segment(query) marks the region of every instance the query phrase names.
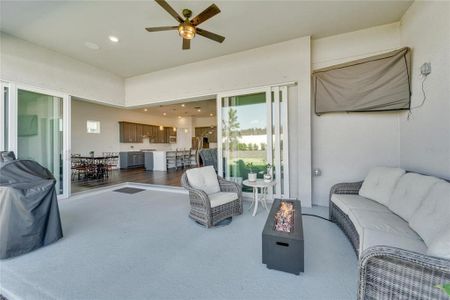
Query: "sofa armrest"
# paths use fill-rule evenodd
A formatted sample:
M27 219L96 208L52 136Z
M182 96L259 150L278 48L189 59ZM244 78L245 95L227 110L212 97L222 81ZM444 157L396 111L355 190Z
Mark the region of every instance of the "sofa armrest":
M219 176L217 176L218 182L219 182L220 190L223 192L231 192L238 193L238 195L241 191L241 188L239 184L235 182L226 180Z
M231 181L226 180L221 177L222 176L217 176L221 192L230 192L237 193L240 207L240 212L244 211L243 210L242 192L242 188L241 187L238 183Z
M360 258L359 269L360 274L359 279L359 284L358 299L437 299L448 300L449 298L446 294L434 286L441 284L450 283L450 260L430 256L394 247L380 246L376 246L370 248L363 252Z
M331 198L333 194L358 194L363 182L364 181L358 181L360 182L340 183L336 184L331 187L329 195L329 216L331 219L332 213L332 209Z

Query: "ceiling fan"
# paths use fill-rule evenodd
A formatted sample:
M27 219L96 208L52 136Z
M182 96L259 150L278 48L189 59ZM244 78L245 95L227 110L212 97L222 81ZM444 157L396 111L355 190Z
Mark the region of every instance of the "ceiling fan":
M219 35L202 29L197 27L197 26L219 13L220 13L220 10L214 3L194 18L190 20L190 18L192 15L192 11L188 9L183 9L182 13L185 18L184 20L165 0L155 0L160 6L179 22L179 25L173 26L151 27L145 29L150 32L164 31L171 30L178 30L179 35L183 38L182 48L183 50L190 49L190 40L194 38L196 34L197 34L217 42L222 43L225 39L225 37Z

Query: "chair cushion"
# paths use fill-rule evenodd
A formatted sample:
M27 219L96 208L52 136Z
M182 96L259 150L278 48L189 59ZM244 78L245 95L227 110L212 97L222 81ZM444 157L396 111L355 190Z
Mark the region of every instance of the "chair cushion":
M380 211L389 211L387 207L379 203L359 195L349 194L333 194L331 197L331 201L346 214L348 215L351 209L360 209Z
M443 180L441 180L433 186L427 196L422 202L422 203L412 216L409 222L410 226L420 235L427 245L430 245L431 241L443 230L450 227L450 183Z
M220 192L220 186L213 166L205 166L207 167L196 168L190 169L186 171L187 178L190 184L193 188L202 190L208 195Z
M392 194L388 205L389 209L404 219L409 221L416 210L425 198L433 185L440 181L438 178L434 177L421 175L414 173L407 173L400 178Z
M360 254L365 250L371 247L381 245L395 247L420 253L425 254L427 251L427 247L424 242L420 239L409 238L409 237L393 233L376 230L368 229L364 229L364 232L362 236L360 236Z
M384 205L387 205L390 199L392 193L398 181L405 171L399 168L381 167L374 167L369 173L365 179L359 192L359 195L371 199L380 203Z
M438 257L448 259L450 260L450 228L447 228L447 229L441 232L433 239L429 245L427 253L429 255Z
M227 192L217 192L219 193L210 194L209 197L212 209L214 207L215 207L234 201L238 199L238 195L237 193Z
M360 236L364 235L364 231L367 230L380 231L412 239L420 240L420 238L416 232L411 228L409 227L408 223L398 216L393 213L389 211L370 211L362 209L351 209L348 216L353 223L357 231Z

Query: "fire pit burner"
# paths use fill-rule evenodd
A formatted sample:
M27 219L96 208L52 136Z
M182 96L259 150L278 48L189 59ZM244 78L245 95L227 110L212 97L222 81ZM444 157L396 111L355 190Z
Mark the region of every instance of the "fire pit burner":
M292 232L294 229L294 206L293 202L289 201L281 201L280 204L279 208L275 215L275 230L281 232Z

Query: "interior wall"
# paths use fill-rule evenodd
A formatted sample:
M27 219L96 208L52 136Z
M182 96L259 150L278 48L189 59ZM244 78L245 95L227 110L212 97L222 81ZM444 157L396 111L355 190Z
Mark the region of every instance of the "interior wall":
M313 168L319 168L322 172L321 177L313 177L313 204L328 206L328 199L331 186L340 182L358 181L364 179L369 169L375 166L400 166L400 151L399 142L400 138L399 119L405 113L336 113L324 114L319 117L312 112L312 154ZM312 64L314 69L325 67L389 51L401 47L400 41L399 22L349 33L318 39L312 41Z
M311 51L310 37L303 37L284 42L224 56L172 68L129 78L126 79L126 105L133 106L151 103L168 102L188 98L194 98L217 94L224 91L230 91L293 81L299 83L294 93L290 93L289 103L292 115L289 121L292 136L291 138L299 142L290 144L290 154L297 156L296 165L291 165L291 172L290 177L291 185L298 187L291 196L301 199L304 206L311 206L311 112L310 89Z
M182 149L190 149L192 146L192 137L194 133L195 124L212 124L216 127L215 117L211 118L185 117L181 118L173 117L165 117L152 112L150 107L146 112L113 107L76 99L72 101L72 153L83 154L88 154L91 150L99 154L103 152L136 151L144 149L169 150ZM150 143L146 137L142 143L120 143L119 136L119 121L126 121L138 123L176 127L177 144L168 144ZM91 134L86 131L86 120L100 121L101 125L101 134Z
M124 105L124 79L111 73L100 69L58 53L6 34L0 32L0 79L7 81L15 82L30 85L41 88L53 90L86 99L94 99L97 101L117 105Z
M450 56L450 2L435 2L415 1L401 19L401 38L402 44L412 47L412 107L417 106L422 102L423 98L421 87L422 79L420 72L420 66L425 62L430 62L432 71L424 83L424 87L427 99L423 106L412 111L412 115L408 121L405 115L400 119L400 147L401 167L405 169L438 176L450 179Z
M120 143L119 134L119 121L127 121L154 125L173 126L180 128L190 128L191 121L186 118L179 119L175 118L168 118L161 116L152 114L150 108L148 112L142 112L91 103L86 101L72 100L72 124L71 128L72 136L72 153L79 154L88 154L91 150L98 154L105 152L134 151L144 149L171 150L178 148L190 148L189 144L184 143L182 139L177 140L177 144L161 144L149 143L148 139L144 139L143 143ZM101 133L97 134L87 133L86 124L86 120L100 121ZM181 130L177 129L177 135ZM187 134L191 134L190 130ZM190 140L190 136L186 139Z

